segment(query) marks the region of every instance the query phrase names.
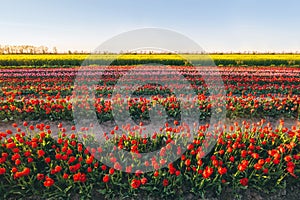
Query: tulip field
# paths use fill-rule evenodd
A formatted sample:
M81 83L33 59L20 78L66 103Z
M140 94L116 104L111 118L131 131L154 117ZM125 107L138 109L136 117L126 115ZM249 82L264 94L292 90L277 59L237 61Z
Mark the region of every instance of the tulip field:
M229 199L242 198L241 191L252 190L270 193L299 183L300 168L300 68L281 64L277 66L200 66L197 71L187 63L171 64L167 70L162 70L161 66L157 65L142 67L133 64L125 65L118 63L109 67L99 66L84 66L84 78L78 75L82 67L71 65L67 67L59 66L46 68L18 66L19 65L1 67L0 76L0 199L136 199L146 197L153 199L161 199L180 198L184 199L219 198L230 188L232 195ZM152 132L145 134L147 125L156 118L163 123ZM135 70L135 76L127 79L123 78L129 70ZM98 120L85 125L83 118L90 119L93 115ZM10 65L14 61L0 56L0 63L6 62ZM193 121L198 123L187 123L181 118L185 116L194 116L187 121ZM105 126L105 131L99 132L96 124ZM157 156L148 156L144 153L157 151ZM131 86L132 82L141 85L133 90ZM105 139L100 145L96 139L100 137ZM223 94L218 84L221 79ZM128 124L129 118L137 124ZM93 83L93 89L89 88L89 83ZM161 84L150 84L158 81Z
M210 116L212 106L216 111L222 101L226 106L226 114L228 118L239 118L243 117L250 118L265 116L276 117L299 118L300 86L300 69L296 68L276 68L276 69L264 67L246 68L224 67L220 68L206 67L201 68L202 72L193 75L193 71L186 71L187 67L174 67L174 71L178 70L190 80L192 86L190 90L185 89L186 83L173 76L167 77L173 71L165 72L159 72L165 83L169 84L175 81L176 85L174 87L182 92L181 96L188 98L190 93L195 93L198 95L193 100L191 106L201 110L199 118L204 119ZM0 111L0 120L35 120L39 119L60 120L72 120L72 107L76 107L85 108L91 106L83 96L81 101L72 103L71 99L74 86L74 80L78 71L76 68L57 68L53 69L5 69L1 70ZM135 116L133 117L146 117L148 112L146 108L153 104L162 104L166 109L169 116L176 118L180 112L178 97L171 94L166 87L147 84L133 92L137 97L131 98L129 102L122 100L114 99L115 104L119 104L120 108L125 109L130 109ZM112 70L102 77L100 82L96 85L94 93L95 97L93 105L100 121L101 122L112 119L110 97L116 88L114 86L121 74L129 68L128 66L116 66L109 69ZM208 89L204 84L205 80L201 79L201 75L210 72L212 80L217 73L222 77L227 95L220 96L216 93L207 97ZM92 67L87 72L91 81L97 82L100 76L104 73L101 67ZM153 75L142 70L137 72L139 73L139 78L152 79ZM124 91L128 90L124 81L125 86L117 89ZM147 99L141 95L153 95ZM212 90L219 90L212 85ZM153 82L155 82L157 77L154 77ZM158 68L150 68L159 71ZM112 98L119 98L116 95ZM140 80L134 80L136 83Z

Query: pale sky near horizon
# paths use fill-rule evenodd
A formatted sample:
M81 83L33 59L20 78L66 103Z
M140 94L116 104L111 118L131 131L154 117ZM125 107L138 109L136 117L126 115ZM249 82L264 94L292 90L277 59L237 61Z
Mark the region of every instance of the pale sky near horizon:
M50 47L56 46L60 51L75 50L91 51L103 42L118 34L135 29L152 27L169 29L180 33L195 41L207 52L231 52L258 51L262 52L271 51L281 52L300 51L300 1L296 0L196 0L154 0L150 1L142 0L84 0L9 0L0 0L0 45L33 45L37 46L44 45Z

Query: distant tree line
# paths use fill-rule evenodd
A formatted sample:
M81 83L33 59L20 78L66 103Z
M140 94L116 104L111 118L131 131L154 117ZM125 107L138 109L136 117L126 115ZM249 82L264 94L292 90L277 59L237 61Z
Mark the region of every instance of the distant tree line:
M54 47L51 49L45 46L41 46L25 45L0 45L0 54L57 54L58 52L56 47Z
M42 45L43 46L23 45L1 45L0 43L0 55L3 54L88 54L92 53L94 54L109 55L120 54L125 55L130 54L128 55L139 54L150 54L148 55L155 54L168 54L166 55L175 54L202 54L227 55L231 55L235 54L236 55L240 54L247 55L273 55L284 54L282 55L289 54L294 54L299 55L300 53L299 51L291 52L286 51L278 52L270 52L272 51L264 52L253 51L235 52L181 52L177 51L172 53L167 51L156 52L150 51L122 51L118 52L98 51L94 51L90 52L81 50L82 51L76 50L69 50L62 52L58 52L58 51L57 47L50 48L46 46Z

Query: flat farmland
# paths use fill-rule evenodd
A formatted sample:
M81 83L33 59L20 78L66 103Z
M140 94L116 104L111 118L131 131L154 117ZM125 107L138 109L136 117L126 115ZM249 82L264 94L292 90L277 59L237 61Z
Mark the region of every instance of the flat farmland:
M266 193L276 194L278 199L284 197L297 198L296 190L300 174L299 166L300 162L300 106L300 56L295 54L265 55L214 54L209 57L215 62L215 66L204 65L212 62L205 56L187 54L183 55L125 55L76 55L0 55L0 178L0 197L4 199L27 198L64 198L69 199L98 197L107 199L127 197L136 198L151 192L151 198L189 197L191 199L206 196L214 200L227 193L229 200L238 195L249 198L251 191L261 198L269 197ZM291 193L283 195L277 192L288 189ZM149 156L148 152L157 152L157 156Z

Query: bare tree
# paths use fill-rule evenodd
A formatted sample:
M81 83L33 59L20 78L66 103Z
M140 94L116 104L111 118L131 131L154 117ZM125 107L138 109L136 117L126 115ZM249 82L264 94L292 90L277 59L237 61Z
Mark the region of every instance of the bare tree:
M53 53L56 54L57 54L58 50L57 52L57 47L54 46L53 49Z

